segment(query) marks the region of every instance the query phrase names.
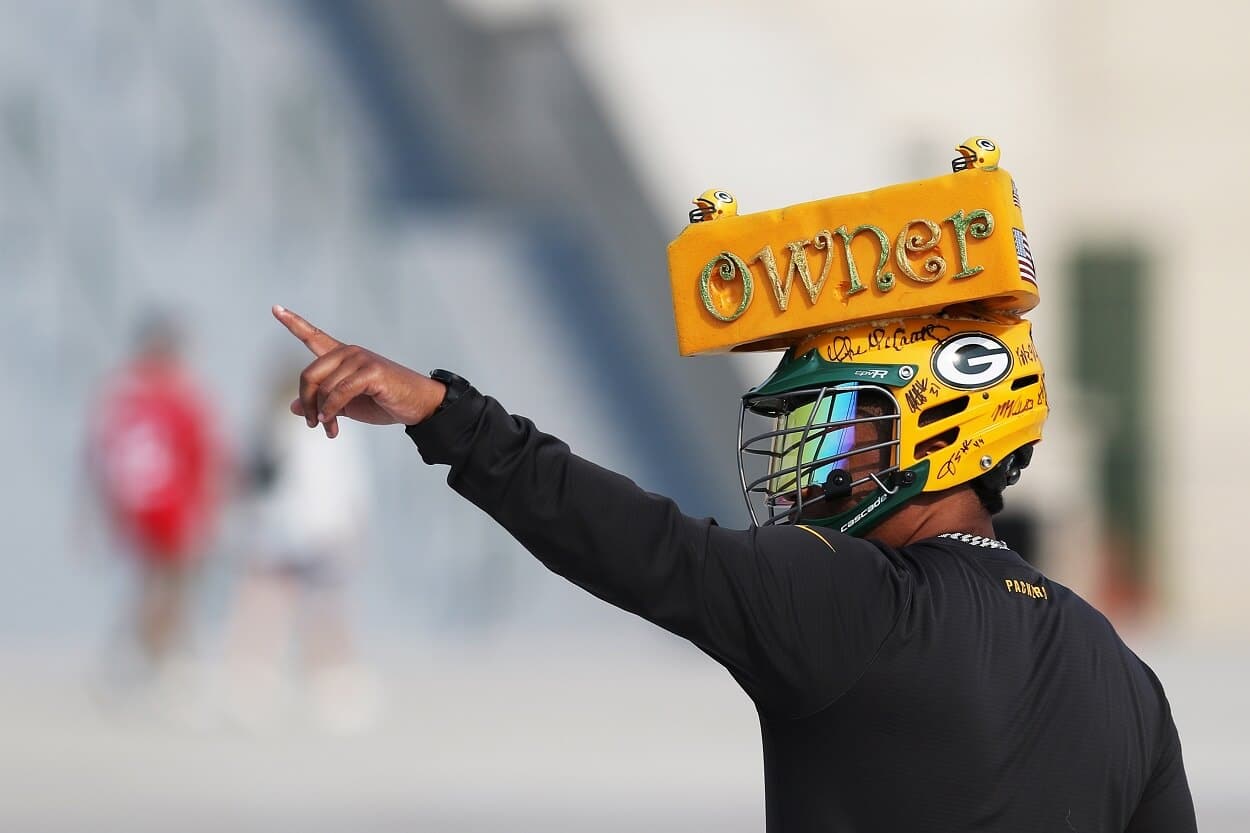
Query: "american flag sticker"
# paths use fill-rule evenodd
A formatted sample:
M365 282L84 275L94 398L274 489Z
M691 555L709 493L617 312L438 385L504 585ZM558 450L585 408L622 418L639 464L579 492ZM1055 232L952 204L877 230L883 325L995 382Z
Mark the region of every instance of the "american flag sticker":
M1019 194L1016 184L1012 178L1011 182L1012 190L1012 200L1014 205L1018 208L1022 207L1021 206Z
M1013 233L1019 268L1022 278L1037 286L1036 272L1030 248L1025 234L1022 230L1013 228Z

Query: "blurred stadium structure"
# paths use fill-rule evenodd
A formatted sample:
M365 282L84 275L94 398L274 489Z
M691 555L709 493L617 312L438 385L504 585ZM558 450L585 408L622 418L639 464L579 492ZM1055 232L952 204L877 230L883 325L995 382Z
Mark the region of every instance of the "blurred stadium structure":
M224 433L242 430L275 354L291 349L266 312L280 301L335 333L424 367L450 366L588 456L729 525L744 522L733 451L737 395L767 372L770 357L676 358L663 248L683 223L690 197L710 186L731 188L750 211L944 172L954 144L971 132L994 135L1020 185L1046 301L1034 315L1054 410L1044 446L1010 501L1028 555L1118 616L1171 691L1205 830L1233 830L1250 809L1242 765L1250 736L1237 722L1250 675L1250 616L1241 598L1250 570L1235 541L1247 487L1240 481L1250 400L1236 385L1241 331L1231 314L1250 299L1229 252L1250 170L1240 163L1248 59L1240 41L1250 10L1199 0L1178 16L1171 6L1114 0L940 7L911 0L884 8L807 1L608 4L579 0L279 1L0 0L0 269L0 360L10 424L0 435L7 551L0 586L0 668L16 682L0 699L0 793L3 829L165 829L185 815L218 813L234 829L302 823L303 829L762 829L755 719L745 698L699 654L557 581L446 489L397 432L370 431L380 548L366 594L367 620L392 671L393 725L343 758L335 745L299 736L262 746L108 725L74 693L107 625L123 578L98 552L82 558L81 442L94 383L124 355L129 327L153 302L173 305L193 329L191 356L213 387ZM225 536L204 618L220 620L232 538ZM638 724L605 726L599 716L638 704ZM130 758L163 774L157 785L115 763Z

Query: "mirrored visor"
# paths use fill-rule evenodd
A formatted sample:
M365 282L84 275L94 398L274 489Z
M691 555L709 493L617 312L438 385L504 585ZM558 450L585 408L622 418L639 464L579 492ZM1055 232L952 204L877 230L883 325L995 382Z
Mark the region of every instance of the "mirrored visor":
M857 424L853 423L837 426L855 418L860 394L859 389L827 394L780 417L778 421L779 434L774 441L774 451L778 454L772 467L773 472L787 471L801 472L799 479L804 485L825 483L838 462L856 447Z
M802 513L805 504L827 499L843 501L860 487L870 488L873 479L892 471L897 437L898 403L892 394L881 387L852 382L744 400L740 454L740 469L744 494L756 523L784 522ZM840 481L831 481L836 472Z

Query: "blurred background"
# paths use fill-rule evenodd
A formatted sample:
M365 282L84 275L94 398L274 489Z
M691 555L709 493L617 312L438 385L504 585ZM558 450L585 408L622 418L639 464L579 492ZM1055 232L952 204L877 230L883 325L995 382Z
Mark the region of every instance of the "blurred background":
M1243 701L1250 686L1250 563L1240 548L1250 397L1239 384L1248 289L1232 249L1244 226L1248 6L1203 0L1185 6L1110 0L986 4L596 0L40 0L0 0L0 358L7 423L0 436L5 541L0 592L0 829L25 831L302 830L763 830L762 768L755 711L726 674L694 649L554 578L425 467L401 432L348 425L333 455L278 417L300 349L268 315L273 302L417 368L450 367L591 458L728 525L746 525L734 454L738 395L769 372L777 356L677 358L664 255L698 192L727 187L750 212L942 173L966 135L992 135L1019 185L1045 301L1032 315L1053 409L1043 445L1009 502L1000 532L1026 556L1097 604L1163 679L1173 703L1203 830L1241 831L1250 808Z

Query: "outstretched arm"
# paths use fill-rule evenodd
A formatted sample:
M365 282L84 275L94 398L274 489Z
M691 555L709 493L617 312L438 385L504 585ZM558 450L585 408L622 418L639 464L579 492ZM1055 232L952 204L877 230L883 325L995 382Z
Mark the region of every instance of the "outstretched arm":
M538 430L529 420L508 414L496 401L472 391L431 418L446 390L442 384L360 348L345 346L285 310L274 313L319 356L301 376L301 396L291 409L324 425L331 436L338 434L333 422L340 414L374 423L404 423L427 463L449 465L448 484L495 519L547 567L607 601L687 638L726 666L762 709L796 716L827 705L857 678L887 635L906 600L907 584L880 548L857 539L799 526L727 531L711 520L686 517L671 499L646 492L627 479L574 455L563 442Z

